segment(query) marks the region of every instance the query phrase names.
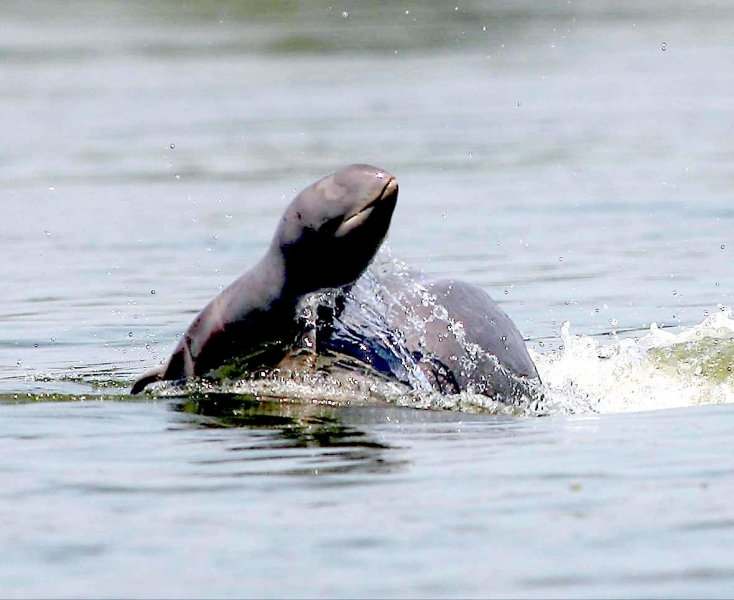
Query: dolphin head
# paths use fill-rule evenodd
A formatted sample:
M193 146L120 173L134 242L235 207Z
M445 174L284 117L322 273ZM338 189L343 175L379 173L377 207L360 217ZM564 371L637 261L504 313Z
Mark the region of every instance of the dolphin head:
M345 286L356 280L368 266L387 234L398 195L398 185L394 175L384 170L370 165L357 164L348 166L322 178L299 193L285 211L273 242L284 259L287 287L302 294L326 288Z

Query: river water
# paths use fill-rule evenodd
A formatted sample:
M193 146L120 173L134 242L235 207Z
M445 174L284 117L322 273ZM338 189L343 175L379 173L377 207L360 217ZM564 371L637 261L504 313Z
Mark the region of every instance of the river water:
M314 597L559 597L727 597L734 584L734 467L727 450L734 428L732 240L734 7L726 2L374 2L121 2L90 0L69 5L38 1L0 4L0 200L1 204L0 405L0 594L9 597ZM392 255L430 274L461 278L482 286L503 306L525 336L552 403L539 413L505 414L481 397L366 401L317 387L292 388L281 401L239 393L126 395L133 378L166 357L203 304L262 256L284 208L298 189L350 162L371 162L396 174L401 190L388 241Z

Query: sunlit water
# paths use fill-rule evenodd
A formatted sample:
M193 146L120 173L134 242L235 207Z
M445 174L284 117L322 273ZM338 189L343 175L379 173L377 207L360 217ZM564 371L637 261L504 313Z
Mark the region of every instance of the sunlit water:
M0 586L3 596L728 596L733 580L732 541L734 471L727 451L732 433L734 321L731 315L732 175L734 12L728 3L486 3L393 3L367 9L358 4L158 3L9 4L0 8L0 110L4 125L0 164L2 299L0 307L0 519ZM264 253L280 214L297 190L344 163L370 162L396 173L402 190L388 240L392 253L416 269L478 283L499 301L526 337L548 397L542 406L503 407L479 395L407 394L384 383L303 379L157 392L139 401L126 394L138 374L166 358L198 309Z

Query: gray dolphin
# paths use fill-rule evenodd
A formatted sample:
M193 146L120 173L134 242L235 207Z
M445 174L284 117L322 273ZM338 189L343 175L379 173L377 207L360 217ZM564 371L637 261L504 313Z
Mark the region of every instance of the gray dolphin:
M245 357L255 366L276 366L299 336L299 321L296 317L296 307L305 296L321 289L341 287L354 282L370 263L386 235L397 199L398 187L395 176L374 166L355 164L342 169L319 180L299 193L285 211L267 253L256 265L236 280L209 303L198 315L183 336L167 362L143 374L132 386L132 395L142 391L149 383L159 380L177 380L204 375L235 357Z
M212 300L195 319L166 363L145 373L134 384L130 393L140 393L150 382L203 376L237 358L250 369L279 366L287 355L305 341L311 353L334 352L354 358L376 371L413 386L417 380L406 373L406 364L413 363L426 385L444 394L468 390L508 401L528 393L528 383L540 381L519 330L485 291L469 283L451 280L432 281L410 271L382 279L381 284L393 300L381 319L364 320L366 302L354 296L353 285L366 269L385 238L397 200L398 186L394 175L370 165L351 165L323 178L302 191L286 209L267 252L261 261ZM337 289L335 307L315 306L319 319L311 323L312 331L306 331L299 315L304 297L329 287ZM442 310L441 318L434 318L437 306Z

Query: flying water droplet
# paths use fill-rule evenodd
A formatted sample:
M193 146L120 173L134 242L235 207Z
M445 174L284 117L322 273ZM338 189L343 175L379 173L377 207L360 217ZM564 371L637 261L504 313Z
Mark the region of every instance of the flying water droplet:
M433 313L435 317L442 320L446 320L448 317L448 313L445 307L444 307L440 305L435 305L433 309Z

